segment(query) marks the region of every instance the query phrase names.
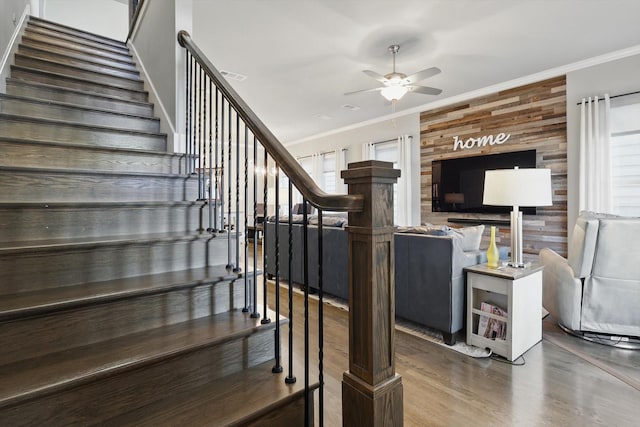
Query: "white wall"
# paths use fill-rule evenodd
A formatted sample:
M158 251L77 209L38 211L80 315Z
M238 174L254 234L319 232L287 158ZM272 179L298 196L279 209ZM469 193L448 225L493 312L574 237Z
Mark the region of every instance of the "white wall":
M46 0L44 14L44 18L49 20L80 29L105 36L114 39L124 41L128 33L128 4L113 0Z
M177 41L177 33L181 30L192 31L192 0L145 1L139 20L139 24L131 38L131 46L139 66L145 78L145 84L150 93L150 99L156 106L155 113L163 118L161 125L161 131L169 134L169 151L183 151L182 146L181 129L184 125L183 113L185 102L184 98L185 78L185 49L180 46Z
M347 148L346 158L348 163L362 161L362 143L394 139L401 135L411 135L413 139L412 172L411 185L414 196L410 208L410 223L416 225L420 223L420 161L419 144L420 140L419 125L419 113L413 113L390 120L387 120L316 138L307 140L286 146L295 158L315 153L329 151L341 148Z
M27 9L30 4L30 0L4 0L0 2L0 52L2 56L0 59L0 79L2 80L0 84L0 90L4 93L5 80L9 75L9 66L13 58L12 45L14 39L20 30L18 27Z
M580 117L580 107L576 105L582 98L607 93L611 96L640 90L640 54L612 61L598 65L567 73L567 89L566 93L567 105L567 137L568 145L567 149L568 209L568 231L570 240L578 213L578 194L579 190L578 171L579 157L578 157Z

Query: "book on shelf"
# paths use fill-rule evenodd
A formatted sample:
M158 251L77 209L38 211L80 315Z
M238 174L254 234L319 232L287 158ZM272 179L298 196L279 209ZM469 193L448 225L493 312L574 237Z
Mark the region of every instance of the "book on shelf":
M478 335L491 339L506 340L507 330L507 325L506 321L501 320L482 315L479 316ZM486 302L481 302L481 311L507 318L507 311Z

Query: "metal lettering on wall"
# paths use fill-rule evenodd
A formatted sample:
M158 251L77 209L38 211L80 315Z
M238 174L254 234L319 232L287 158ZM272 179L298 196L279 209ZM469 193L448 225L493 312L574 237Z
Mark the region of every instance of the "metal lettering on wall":
M499 145L505 143L509 139L511 134L500 133L496 135L487 135L476 138L471 137L465 140L460 139L457 135L453 137L453 149L455 152L458 148L463 149L479 148L483 147L487 145Z

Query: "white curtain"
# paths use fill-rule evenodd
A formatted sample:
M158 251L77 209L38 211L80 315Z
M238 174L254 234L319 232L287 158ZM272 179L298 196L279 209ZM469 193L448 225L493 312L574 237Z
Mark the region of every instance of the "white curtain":
M341 171L347 169L346 154L347 149L341 148L336 150L335 151L335 157L336 165L335 169L336 173L336 193L347 194L348 189L344 181L341 177Z
M412 154L412 142L413 138L409 135L398 136L397 143L397 151L398 167L402 172L397 184L397 201L398 205L396 223L402 226L407 226L412 225L411 209L412 197L411 184L412 170L411 166Z
M362 145L362 159L363 161L368 160L375 160L375 144L372 142L367 142Z
M317 153L311 154L312 162L312 168L311 175L317 184L322 188L324 187L323 178L323 156Z
M609 95L605 94L604 99L596 97L582 100L581 107L581 118L579 156L579 211L588 210L597 212L608 213L612 212L612 189L610 143L610 102Z

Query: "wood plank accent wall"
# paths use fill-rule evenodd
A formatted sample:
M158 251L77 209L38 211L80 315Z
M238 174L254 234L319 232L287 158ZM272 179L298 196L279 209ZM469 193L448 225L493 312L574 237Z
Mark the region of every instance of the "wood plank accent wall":
M509 220L509 215L468 214L432 212L431 188L433 160L536 149L537 167L551 169L552 178L553 206L538 208L537 215L524 215L523 236L525 260L535 260L540 249L548 246L566 257L567 251L567 147L566 124L566 76L555 78L503 91L456 104L421 113L420 119L421 193L421 223L447 224L449 218L477 219L479 223L488 219L498 219ZM512 135L504 144L453 150L453 136L465 140L490 135L496 135L502 132ZM497 235L498 245L510 246L509 226L500 226ZM487 248L489 227L486 227L481 248ZM453 227L461 224L448 223Z

